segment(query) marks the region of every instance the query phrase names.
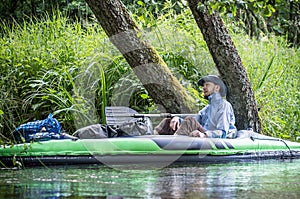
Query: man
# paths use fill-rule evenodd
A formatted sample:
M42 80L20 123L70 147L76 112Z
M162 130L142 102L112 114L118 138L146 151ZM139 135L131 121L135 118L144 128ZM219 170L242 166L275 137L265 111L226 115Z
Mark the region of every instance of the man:
M173 117L169 122L169 127L174 134L175 135L187 135L197 137L221 138L225 138L228 133L236 131L235 122L235 118L234 114L233 109L230 103L225 99L227 91L226 87L222 80L218 77L214 75L209 75L202 78L198 81L198 85L203 87L204 97L209 101L208 105L203 108L194 118L189 117L183 120L178 117ZM162 129L160 124L155 129L158 133Z

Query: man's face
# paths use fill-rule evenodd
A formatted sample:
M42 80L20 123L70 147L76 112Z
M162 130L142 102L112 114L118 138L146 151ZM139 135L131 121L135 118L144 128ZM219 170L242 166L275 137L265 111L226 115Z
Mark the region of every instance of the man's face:
M207 97L216 92L219 92L220 88L220 86L215 84L211 82L205 82L203 85L204 98L205 97Z

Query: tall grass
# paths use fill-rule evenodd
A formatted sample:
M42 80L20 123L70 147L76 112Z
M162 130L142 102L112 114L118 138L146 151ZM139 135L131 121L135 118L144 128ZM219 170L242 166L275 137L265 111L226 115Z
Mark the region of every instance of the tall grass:
M45 118L51 111L63 124L64 128L71 132L77 128L89 124L97 122L101 122L101 118L97 117L93 99L97 96L98 83L102 85L105 81L96 71L90 64L96 61L94 54L109 53L113 57L116 51L105 36L100 27L96 25L91 25L83 27L78 23L68 23L67 19L58 14L51 18L49 16L44 20L37 23L25 23L21 25L16 25L10 31L4 23L1 27L3 34L1 40L0 62L1 64L1 97L0 109L4 113L0 115L1 123L1 133L6 134L13 131L15 127L27 121ZM113 58L102 59L97 63L106 65L111 64ZM99 104L105 100L99 100ZM97 66L98 71L101 68ZM95 112L92 114L88 112ZM90 115L94 117L87 117Z
M300 135L300 127L299 123L300 119L299 83L300 75L300 53L299 49L289 48L287 44L283 38L275 37L274 36L266 37L259 41L251 40L240 35L235 41L238 45L239 51L250 78L260 110L260 117L262 121L264 131L266 134L289 139L297 139Z
M60 122L67 132L72 133L78 128L94 123L105 123L104 107L128 100L130 106L141 112L152 111L157 111L154 103L138 80L133 74L126 61L110 42L100 27L96 24L87 24L71 23L64 17L57 13L52 17L46 16L43 21L15 25L11 30L3 23L0 31L4 33L0 40L0 66L1 78L0 87L1 91L0 102L0 131L3 141L15 127L25 122L45 118L51 111ZM260 41L252 40L243 34L232 31L231 35L238 49L251 81L260 110L260 115L263 125L265 134L281 137L294 140L299 136L299 74L300 62L299 49L288 48L284 39L271 36ZM167 11L155 20L151 18L148 22L146 17L142 18L136 14L136 20L145 30L144 36L159 52L173 72L192 96L198 100L199 109L205 104L195 83L202 75L217 72L210 54L200 32L195 23L189 10L178 14L174 13L166 6ZM143 14L151 14L144 10Z

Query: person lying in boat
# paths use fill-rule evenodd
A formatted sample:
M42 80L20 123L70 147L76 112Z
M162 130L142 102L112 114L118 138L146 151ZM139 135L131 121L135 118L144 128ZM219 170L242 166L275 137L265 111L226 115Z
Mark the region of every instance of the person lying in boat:
M188 117L184 119L179 117L167 118L161 121L159 125L154 128L154 134L158 134L163 135L163 134L186 135L196 137L221 138L226 138L227 134L235 132L237 130L235 126L235 118L233 109L231 104L225 99L227 91L227 89L224 83L218 76L213 75L209 75L202 78L198 81L198 85L203 87L204 97L206 99L209 101L208 105L203 108L195 117Z

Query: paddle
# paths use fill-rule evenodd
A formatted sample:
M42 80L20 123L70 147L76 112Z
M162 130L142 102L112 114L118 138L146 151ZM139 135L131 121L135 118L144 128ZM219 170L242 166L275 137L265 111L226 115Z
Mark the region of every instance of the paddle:
M128 122L133 118L137 118L154 117L165 117L163 118L169 117L182 116L180 117L193 116L197 115L195 114L172 114L168 113L152 114L140 114L136 111L128 107L120 106L112 106L110 107L106 107L105 110L106 117L106 121L108 125L118 125L123 123Z

